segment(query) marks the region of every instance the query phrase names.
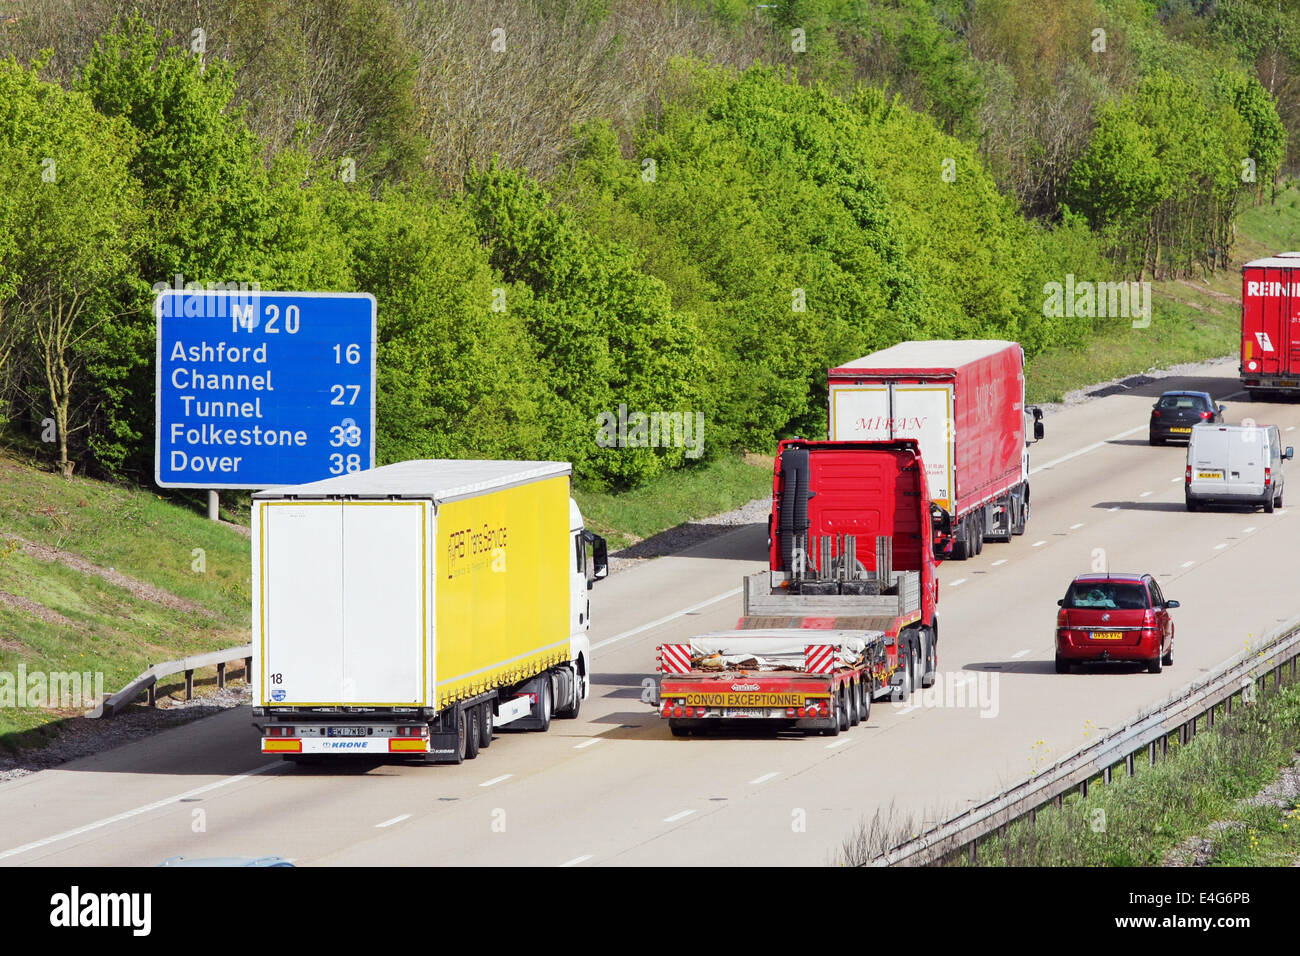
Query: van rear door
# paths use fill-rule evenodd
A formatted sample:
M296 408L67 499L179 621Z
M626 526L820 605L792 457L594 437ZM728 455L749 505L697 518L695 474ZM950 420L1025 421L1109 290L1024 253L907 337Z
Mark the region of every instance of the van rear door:
M1228 482L1230 494L1246 497L1263 495L1265 489L1264 480L1264 468L1268 462L1267 429L1252 426L1231 429L1228 433L1229 465Z
M1223 495L1228 492L1229 454L1230 435L1225 427L1202 425L1193 428L1188 451L1188 465L1190 469L1189 491L1192 495L1210 497Z

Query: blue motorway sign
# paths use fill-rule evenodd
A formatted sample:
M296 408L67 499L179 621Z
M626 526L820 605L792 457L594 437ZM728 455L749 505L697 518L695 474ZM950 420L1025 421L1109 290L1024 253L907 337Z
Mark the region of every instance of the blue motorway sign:
M371 294L275 292L244 288L230 291L164 290L157 295L156 482L160 487L255 488L302 483L372 467L374 459L376 303Z

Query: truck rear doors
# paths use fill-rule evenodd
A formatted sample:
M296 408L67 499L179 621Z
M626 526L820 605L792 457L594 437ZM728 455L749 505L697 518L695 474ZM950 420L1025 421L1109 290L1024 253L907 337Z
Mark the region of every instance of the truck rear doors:
M426 500L270 500L254 502L254 638L259 700L263 706L419 706L427 700L430 665L427 656L434 595L430 589L433 556L428 545L434 504Z
M1244 266L1243 272L1241 361L1243 376L1250 379L1262 379L1264 384L1286 388L1300 387L1300 295L1295 294L1296 283L1300 281L1300 257L1294 269L1274 265Z
M924 383L830 384L830 439L834 441L885 441L908 437L918 441L925 466L931 500L947 511L952 511L955 485L954 467L953 388L951 383L933 381Z

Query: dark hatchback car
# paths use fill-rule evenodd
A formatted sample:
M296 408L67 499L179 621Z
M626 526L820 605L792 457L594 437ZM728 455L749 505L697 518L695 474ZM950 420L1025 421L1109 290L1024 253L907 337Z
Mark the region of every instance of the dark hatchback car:
M1153 406L1150 419L1149 441L1150 445L1159 445L1171 439L1190 439L1192 427L1204 423L1222 423L1224 406L1216 405L1208 393L1192 391L1171 391L1163 393Z
M1084 574L1073 579L1065 597L1059 601L1056 630L1056 673L1067 673L1073 664L1091 661L1128 661L1145 663L1149 672L1159 673L1164 665L1172 665L1174 628L1169 610L1179 607L1179 602L1166 600L1151 574Z

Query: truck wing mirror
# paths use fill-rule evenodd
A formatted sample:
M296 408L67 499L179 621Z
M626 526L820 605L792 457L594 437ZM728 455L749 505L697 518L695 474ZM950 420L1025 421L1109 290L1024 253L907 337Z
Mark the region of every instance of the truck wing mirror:
M1040 420L1036 420L1034 424L1034 437L1035 441L1044 439L1045 434L1045 428L1043 422Z
M1294 450L1293 446L1287 446L1285 450L1284 458L1289 460L1293 458Z
M607 542L604 538L589 531L584 530L582 539L592 545L592 561L589 565L587 585L589 589L593 586L595 581L606 578L608 574Z

